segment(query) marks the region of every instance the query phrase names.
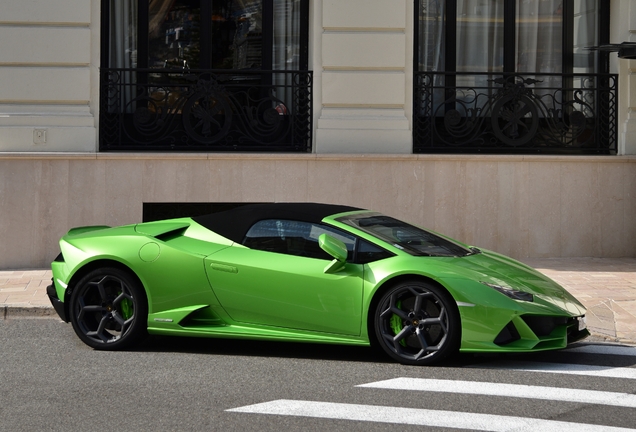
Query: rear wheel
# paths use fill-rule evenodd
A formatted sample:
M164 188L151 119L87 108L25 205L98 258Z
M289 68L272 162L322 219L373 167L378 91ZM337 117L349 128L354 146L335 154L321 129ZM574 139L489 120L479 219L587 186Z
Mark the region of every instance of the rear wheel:
M146 335L148 308L145 292L136 279L128 273L116 268L101 268L93 271L81 279L71 295L70 304L70 317L74 330L83 342L96 349L107 350L116 350L126 348Z
M440 361L458 350L461 333L459 314L455 303L449 293L439 286L419 281L407 281L394 286L382 296L375 311L374 320L375 331L379 344L385 352L400 363L415 365L429 365Z

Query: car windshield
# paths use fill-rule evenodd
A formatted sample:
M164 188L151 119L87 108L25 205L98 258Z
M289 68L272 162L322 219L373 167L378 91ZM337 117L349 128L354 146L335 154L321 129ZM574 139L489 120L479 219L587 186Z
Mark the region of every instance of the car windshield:
M377 213L366 213L347 216L336 219L339 221L359 229L412 255L419 256L467 256L476 252L430 232L388 216Z

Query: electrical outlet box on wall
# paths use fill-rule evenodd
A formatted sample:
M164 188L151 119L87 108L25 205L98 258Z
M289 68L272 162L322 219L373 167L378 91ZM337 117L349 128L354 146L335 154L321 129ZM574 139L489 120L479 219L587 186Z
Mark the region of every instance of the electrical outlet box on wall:
M34 144L44 144L46 143L47 129L34 129L33 134L33 140Z

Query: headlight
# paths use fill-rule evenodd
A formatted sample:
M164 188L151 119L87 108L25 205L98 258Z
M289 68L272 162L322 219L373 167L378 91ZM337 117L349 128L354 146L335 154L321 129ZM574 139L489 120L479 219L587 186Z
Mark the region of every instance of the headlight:
M483 281L479 281L483 284L503 294L512 299L522 301L533 302L534 298L532 294L526 292L513 289L512 288L490 283L485 282Z

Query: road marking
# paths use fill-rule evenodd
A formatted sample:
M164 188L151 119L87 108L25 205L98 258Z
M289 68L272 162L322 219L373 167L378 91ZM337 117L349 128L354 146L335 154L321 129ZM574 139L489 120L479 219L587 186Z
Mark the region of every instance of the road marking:
M566 352L573 352L591 354L613 355L626 356L632 356L636 357L636 347L627 346L605 345L585 345L580 347L568 348L563 351Z
M636 379L636 368L626 368L577 364L526 362L498 362L471 366L471 368L476 368L510 370L515 370L527 372L537 372L567 374L626 379Z
M547 430L557 430L561 432L619 432L636 431L632 429L548 420L519 417L422 409L383 406L290 400L275 400L268 402L226 410L232 412L292 416L344 420L363 421L396 424L402 424L499 432L517 431L538 432L543 432Z
M399 378L359 385L355 387L418 391L424 391L510 397L560 401L580 403L596 404L636 408L636 395L625 393L621 393L563 388L482 382L411 378Z

